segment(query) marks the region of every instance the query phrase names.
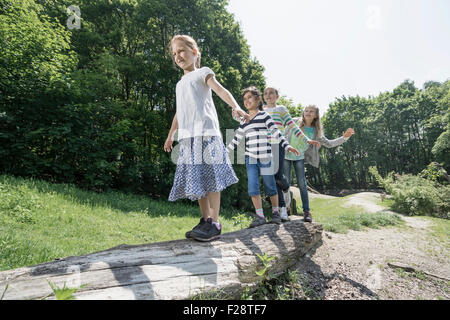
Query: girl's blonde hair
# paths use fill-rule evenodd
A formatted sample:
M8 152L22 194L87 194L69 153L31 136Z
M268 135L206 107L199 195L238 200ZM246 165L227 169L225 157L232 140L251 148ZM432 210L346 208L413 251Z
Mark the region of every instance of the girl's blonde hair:
M304 110L306 110L306 108L313 108L316 113L317 117L312 121L311 126L314 128L316 135L317 138L321 138L323 134L323 128L320 119L319 108L315 105L307 105ZM304 116L304 112L303 110L301 118L296 118L300 120L299 124L299 128L303 130L304 127L306 122Z
M197 53L197 58L195 64L195 68L200 68L201 56L201 54L197 44L195 40L191 37L187 35L175 35L171 40L169 46L170 51L173 62L174 60L172 52L172 48L174 41L178 40L183 41L183 43L193 50L196 49L198 54Z

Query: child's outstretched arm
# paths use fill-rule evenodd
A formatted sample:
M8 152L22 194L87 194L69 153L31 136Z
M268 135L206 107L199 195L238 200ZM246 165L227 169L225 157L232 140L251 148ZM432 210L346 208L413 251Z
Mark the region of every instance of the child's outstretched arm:
M349 128L344 132L343 133L343 137L347 139L351 137L354 133L355 135L355 132L353 128Z
M172 125L169 131L168 136L165 142L164 146L164 150L165 152L169 152L172 150L172 146L174 139L173 140L175 131L178 129L177 113L175 113L172 123Z
M219 83L216 79L213 74L211 74L206 77L206 84L225 102L230 106L231 106L232 110L242 117L248 122L250 120L250 116L245 112L243 111L234 98L230 92Z
M233 109L232 114L232 118L237 121L240 122L242 121L242 119Z
M307 143L311 145L315 145L316 147L320 148L320 146L321 146L319 142L314 140L308 140Z
M348 140L355 132L352 128L348 128L345 132L343 132L342 136L333 140L329 140L324 136L323 136L318 139L319 143L325 147L330 148L336 147L342 144Z
M245 132L243 128L242 123L237 130L233 139L226 148L227 152L229 153L233 151L239 144L241 140L245 135Z
M298 156L299 154L300 156L300 152L296 149L291 146L290 145L287 149L287 152L291 152Z
M300 154L298 150L289 145L288 141L286 139L281 132L276 126L273 121L271 117L269 116L266 121L266 126L270 133L275 137L280 139L281 141L282 146L287 152L291 152L295 154L295 155L299 155Z

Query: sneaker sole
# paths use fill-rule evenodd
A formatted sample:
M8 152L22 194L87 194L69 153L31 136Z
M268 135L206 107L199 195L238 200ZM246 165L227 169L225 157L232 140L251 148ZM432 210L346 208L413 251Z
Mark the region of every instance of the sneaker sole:
M216 235L218 236L214 236L210 238L206 238L196 237L194 236L189 239L193 239L201 242L208 242L216 240L220 238L220 235Z
M263 220L259 220L256 222L252 222L248 228L252 228L260 226L268 223L268 221L267 220L261 221Z
M185 237L188 239L193 239L193 237L191 235L194 230L197 230L195 229L199 227L202 225L197 225L197 226L192 229L193 230L188 231L185 233Z
M247 228L253 228L264 225L264 224L268 224L267 223L268 222L263 223L256 225L251 225Z

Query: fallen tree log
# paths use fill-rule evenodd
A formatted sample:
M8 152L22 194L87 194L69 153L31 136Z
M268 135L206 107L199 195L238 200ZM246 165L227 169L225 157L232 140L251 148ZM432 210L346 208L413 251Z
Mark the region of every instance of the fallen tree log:
M278 276L291 266L322 238L322 225L314 223L304 223L302 218L291 216L291 221L281 225L269 224L254 228L223 234L219 240L207 243L198 242L193 240L179 240L139 245L122 245L103 251L81 256L74 256L42 264L0 272L0 297L3 292L3 299L55 299L50 283L60 288L64 286L79 289L74 295L76 299L188 299L198 294L219 291L225 292L229 297L238 297L244 287L253 287L262 279L254 272L262 268L262 264L257 254L273 256L271 273Z

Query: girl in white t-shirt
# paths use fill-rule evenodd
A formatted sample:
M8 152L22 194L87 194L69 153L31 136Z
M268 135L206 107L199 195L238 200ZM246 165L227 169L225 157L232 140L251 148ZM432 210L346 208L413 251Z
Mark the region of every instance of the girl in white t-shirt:
M229 91L222 86L215 78L213 71L207 67L200 68L201 55L195 40L186 35L175 35L170 42L170 48L174 62L183 70L184 74L176 86L176 112L168 136L164 145L164 151L171 152L175 131L178 130L178 139L180 146L174 183L169 196L169 201L173 201L183 198L187 198L193 201L198 200L202 216L200 223L190 231L186 233L186 237L202 241L210 241L218 238L221 232L221 226L218 220L220 205L220 192L232 184L237 183L238 179L233 170L224 145L219 127L218 116L213 102L211 89L239 115L249 120L249 115L242 110Z

